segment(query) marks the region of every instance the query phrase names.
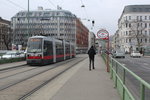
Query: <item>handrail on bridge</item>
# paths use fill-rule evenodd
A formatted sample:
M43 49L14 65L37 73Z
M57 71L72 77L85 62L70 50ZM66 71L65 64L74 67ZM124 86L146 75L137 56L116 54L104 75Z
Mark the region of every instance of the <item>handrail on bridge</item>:
M122 100L138 100L136 99L141 100L149 100L150 98L150 84L145 81L133 72L120 63L116 60L110 56L109 57L109 65L110 69L111 79L113 79L115 83L115 88L117 88L122 98ZM129 79L126 78L128 72L133 77L139 82L140 82L140 87L137 88L140 88L140 91L138 92L140 96L137 97L128 87L126 83ZM102 56L105 62L106 62L107 59L106 58L107 55L106 54L102 54ZM149 92L147 98L146 95L146 88L148 92ZM121 73L118 72L121 71L123 72ZM121 74L123 75L121 76L120 74Z

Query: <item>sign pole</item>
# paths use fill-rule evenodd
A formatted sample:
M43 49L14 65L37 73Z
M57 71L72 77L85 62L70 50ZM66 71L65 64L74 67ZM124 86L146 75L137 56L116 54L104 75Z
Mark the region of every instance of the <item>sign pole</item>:
M107 52L108 50L107 57L107 62L106 60L107 68L107 72L111 71L109 69L109 35L108 33L108 37L107 46Z
M109 72L109 34L107 30L103 29L102 29L98 31L97 34L98 38L105 40L107 40L107 51L106 62L107 72Z

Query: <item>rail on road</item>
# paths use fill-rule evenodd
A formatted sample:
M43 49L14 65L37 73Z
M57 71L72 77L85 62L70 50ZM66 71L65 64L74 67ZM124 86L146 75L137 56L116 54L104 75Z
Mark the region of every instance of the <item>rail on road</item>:
M108 55L104 54L102 54L102 58L103 58L105 62L109 61L109 65L108 65L110 72L110 77L114 82L114 86L118 91L122 99L123 100L149 100L150 98L150 85L149 83L145 81L133 72L127 68L122 64L120 63L115 59L110 56L107 58Z

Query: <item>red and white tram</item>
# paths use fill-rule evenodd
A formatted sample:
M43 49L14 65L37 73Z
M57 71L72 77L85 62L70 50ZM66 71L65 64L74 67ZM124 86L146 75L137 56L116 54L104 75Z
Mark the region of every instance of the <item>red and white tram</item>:
M49 37L43 36L33 36L28 39L27 52L26 56L27 64L32 65L43 65L53 63L60 61L61 61L75 57L75 45L71 43L64 40L60 40Z

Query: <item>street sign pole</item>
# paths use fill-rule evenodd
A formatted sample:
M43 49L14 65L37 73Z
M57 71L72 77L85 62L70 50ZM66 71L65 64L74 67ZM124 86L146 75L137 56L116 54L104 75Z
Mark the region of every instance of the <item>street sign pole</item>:
M107 63L106 61L107 67L107 72L111 71L110 70L109 65L109 34L108 32L108 36L107 47L107 52L108 50L107 57Z
M111 71L109 69L109 34L107 30L103 29L102 29L98 31L97 34L98 38L102 39L103 40L107 40L107 54L106 59L107 57L106 62L107 72Z

